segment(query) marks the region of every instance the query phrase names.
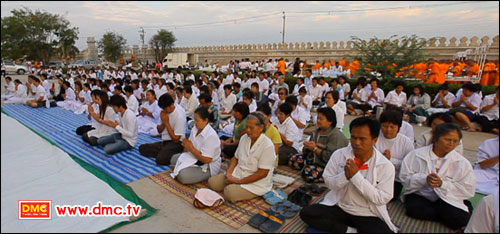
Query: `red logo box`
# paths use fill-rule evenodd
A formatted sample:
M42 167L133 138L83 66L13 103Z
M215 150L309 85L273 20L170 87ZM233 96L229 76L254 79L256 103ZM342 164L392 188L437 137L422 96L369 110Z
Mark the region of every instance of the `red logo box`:
M50 200L19 200L18 203L18 208L19 214L18 219L21 220L51 220L52 214L51 209L52 205L52 201Z

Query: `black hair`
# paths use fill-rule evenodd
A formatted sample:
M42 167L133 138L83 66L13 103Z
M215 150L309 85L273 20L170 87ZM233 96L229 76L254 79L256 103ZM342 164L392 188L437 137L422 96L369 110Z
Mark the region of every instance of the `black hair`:
M427 119L427 123L428 127L430 127L432 126L432 122L436 119L440 119L444 121L446 123L451 123L453 122L451 117L449 113L445 112L443 113L435 113L428 117Z
M424 95L425 91L422 85L418 84L420 85L417 85L413 88L416 88L420 90L420 95Z
M102 104L99 107L101 118L102 119L104 119L105 114L107 107L109 104L109 97L107 93L101 90L95 90L90 93L93 94L101 99ZM95 91L95 94L94 92Z
M6 80L11 80L13 79L9 76L5 77Z
M380 82L377 78L373 78L370 80L370 84L371 83L375 81L377 84L377 88L379 86L379 82Z
M147 90L146 93L148 92L152 94L155 98L156 100L156 94L154 90Z
M251 84L251 87L256 87L258 89L259 88L259 84L256 82L255 82Z
M402 124L403 119L401 114L395 110L387 110L381 113L379 120L381 124L387 122L392 123L398 126L398 133L400 129Z
M307 95L307 91L305 87L301 87L299 90L299 93L306 93Z
M291 114L293 110L291 104L284 102L286 103L283 103L278 107L279 111L283 112L285 115L289 115Z
M158 102L158 106L163 109L164 109L174 104L174 101L172 97L167 93L165 93L159 97Z
M238 89L241 88L241 84L237 82L236 81L233 85L233 87L237 87Z
M114 88L114 90L119 90L121 94L123 90L121 85L116 85Z
M125 98L123 96L115 94L116 95L111 96L110 101L111 102L109 102L111 106L114 106L127 108L127 104Z
M254 98L254 94L250 91L251 92L243 92L242 96L246 98L251 100L252 99Z
M453 123L444 123L437 125L435 129L432 132L432 138L431 142L434 144L436 143L439 138L443 135L447 134L451 132L456 131L459 133L460 139L462 139L462 132L460 128L460 127Z
M83 86L86 87L90 89L90 84L88 83L84 83Z
M210 94L206 93L203 93L199 95L198 98L199 100L203 100L207 103L210 103L212 100L212 98Z
M213 118L213 115L211 119L211 115L208 111L208 108L206 108L201 106L197 108L196 108L194 112L194 113L199 115L200 118L204 120L207 119L208 119L210 123L211 122Z
M379 136L380 128L380 123L378 120L365 116L361 117L359 117L355 119L350 123L349 127L351 134L353 129L353 128L363 126L368 126L370 130L370 134L372 138L376 138Z
M304 78L303 77L299 77L298 76L297 81L300 80L301 80L303 84L304 82Z
M132 87L130 86L125 86L124 89L124 91L129 93L133 94L134 91Z
M325 93L325 97L329 94L331 94L333 99L334 99L335 105L339 100L339 92L336 90L333 90L329 91Z
M226 90L227 89L228 90L232 90L232 86L228 84L227 84L223 86L223 89Z
M201 94L202 93L209 93L209 90L207 85L204 85L199 88Z
M449 85L446 83L444 83L442 84L438 87L439 92L441 90L449 90Z
M332 108L324 107L323 108L319 108L317 111L318 114L323 114L329 122L331 122L330 128L331 127L335 127L337 124L336 113Z
M69 81L64 81L63 84L64 84L69 88L71 88L71 85Z
M191 86L185 85L184 88L184 92L187 93L192 94L193 92Z
M476 87L475 85L471 83L466 83L468 84L464 84L462 87L463 90L466 89L472 92L476 92Z
M404 90L405 86L405 83L403 81L397 80L394 82L394 87L396 88L398 86L402 86Z
M233 111L236 111L240 113L243 117L243 119L247 117L249 113L249 107L246 103L242 102L237 102L239 103L235 103L233 107Z
M264 113L265 115L270 116L272 115L272 110L268 103L260 103L257 108L257 111L260 111Z
M298 104L298 100L296 96L292 95L291 96L287 96L285 99L286 104L287 103L290 103L293 107L293 105L297 106Z

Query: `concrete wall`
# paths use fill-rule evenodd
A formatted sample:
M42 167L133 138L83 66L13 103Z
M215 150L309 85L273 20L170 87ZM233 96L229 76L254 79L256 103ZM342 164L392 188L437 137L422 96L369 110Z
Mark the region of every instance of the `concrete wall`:
M175 47L172 52L181 52L190 53L198 55L200 65L205 63L205 59L210 64L217 62L222 64L226 64L231 60L240 60L243 58L248 58L252 61L273 58L284 58L294 62L296 57L307 60L311 63L316 60L338 60L354 53L351 42L338 41L328 41L324 42L278 43L225 45L192 47ZM449 39L442 37L432 40L426 40L426 45L423 49L427 55L434 54L434 56L429 56L438 60L445 59L452 59L455 54L469 49L473 49L483 45L491 45L487 55L487 59L494 60L499 60L499 37L498 35L491 39L487 36L480 38L475 36L470 38L464 37L458 39L454 37ZM146 47L139 49L139 46L135 45L130 49L124 50L124 59L130 59L132 53L135 54L136 59L143 61L148 60L150 63L155 61L154 51ZM473 59L474 55L469 55L469 58Z

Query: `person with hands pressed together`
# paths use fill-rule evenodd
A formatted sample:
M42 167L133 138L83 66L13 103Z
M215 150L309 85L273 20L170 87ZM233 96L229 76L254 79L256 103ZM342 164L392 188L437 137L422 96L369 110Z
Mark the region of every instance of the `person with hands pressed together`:
M225 174L219 174L208 179L208 187L218 192L222 191L225 198L232 202L251 199L255 197L263 195L272 190L272 178L276 156L273 143L265 134L265 117L260 113L256 112L248 115L248 119L246 125L246 134L241 137L234 157L231 159L230 164Z
M98 146L97 140L101 137L111 135L118 131L114 128L109 126L102 123L102 121L114 121L116 118L115 112L109 103L109 99L107 93L103 91L99 90L95 90L91 92L91 95L93 102L89 103L87 109L89 113L88 119L91 120L95 129L85 132L82 136L82 140L93 146Z
M377 120L367 117L359 117L350 123L351 144L334 152L327 163L323 176L325 183L330 190L322 202L303 208L300 213L301 219L311 227L324 231L336 233L352 232L356 228L358 233L391 233L399 231L391 221L386 206L393 196L393 187L395 172L393 164L374 147L380 131L380 124Z
M143 133L148 134L154 136L158 136L159 134L156 128L156 124L160 119L160 114L162 110L158 105L158 101L156 99L156 95L154 90L146 90L146 96L145 101L142 105L140 109L140 114L137 118L138 125L138 129L139 133Z
M137 120L135 115L133 111L127 108L127 103L125 99L120 95L113 95L110 99L110 104L113 108L114 112L118 114L119 120L118 122L109 120L102 120L102 124L109 126L116 129L117 133L99 138L97 142L104 150L107 154L114 154L126 150L132 149L135 145L137 141L138 131Z
M454 150L462 137L462 133L459 127L451 123L445 123L437 125L432 134L432 145L419 148L409 153L402 161L399 177L406 189L403 197L406 209L406 215L413 218L420 219L437 221L452 229L456 230L466 227L473 209L471 203L467 200L474 196L476 184L474 173L470 162L464 157Z
M189 139L183 137L182 144L184 148L184 153L174 155L171 160L171 165L175 165L173 172L171 176L175 178L182 184L192 184L208 180L210 176L214 176L219 173L221 165L221 159L220 155L221 151L220 146L220 141L216 131L211 126L209 123L209 118L210 114L207 108L203 107L198 107L194 113L195 126L194 126Z
M157 165L169 165L173 155L182 152L183 148L181 140L185 135L186 131L186 114L183 108L174 104L174 101L171 95L167 93L161 96L158 101L158 105L162 110L160 113L160 120L157 126L158 133L161 134L162 140L161 142L143 144L139 146L139 151L141 155L148 157L155 157Z

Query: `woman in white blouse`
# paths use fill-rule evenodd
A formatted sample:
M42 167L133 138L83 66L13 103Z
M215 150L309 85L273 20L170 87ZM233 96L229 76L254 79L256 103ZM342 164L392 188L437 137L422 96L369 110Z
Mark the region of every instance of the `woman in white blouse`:
M412 141L407 137L399 132L402 124L402 115L398 112L394 110L387 110L382 113L380 117L381 131L382 134L380 134L375 145L375 148L391 161L395 168L396 175L398 175L401 164L404 157L410 152L414 150L414 146ZM394 183L394 190L393 199L398 198L401 192L403 186L400 180L396 176Z
M462 133L460 129L457 125L449 123L445 123L437 126L432 133L432 145L419 148L409 153L403 160L400 171L399 177L406 189L406 191L403 196L406 209L406 215L413 218L436 221L440 222L453 230L457 230L466 226L470 218L470 214L472 211L472 204L467 200L474 196L476 184L475 177L471 164L466 158L454 151L459 142L462 137Z
M66 81L64 82L63 83L63 87L65 90L65 94L62 94L63 98L64 96L64 101L60 101L56 102L57 106L70 111L73 105L75 101L76 103L76 95L73 89L71 86L70 82Z
M291 117L291 114L293 110L291 105L285 102L278 107L277 114L277 119L273 123L277 128L280 134L282 140L282 144L279 149L279 165L287 165L289 156L296 154L300 151L299 146L299 130L297 126Z
M189 137L189 139L184 138L181 145L185 148L183 153L174 155L171 160L171 164L175 166L172 175L175 178L182 184L192 184L208 180L210 176L214 176L219 173L221 165L221 152L220 141L217 132L209 125L209 118L210 114L207 108L199 107L194 111L194 120L195 124Z
M137 117L138 128L138 132L152 135L157 137L158 133L156 128L158 123L160 119L160 114L162 110L158 105L158 101L156 100L156 96L154 90L148 90L146 93L146 102L141 106L140 111L140 116Z
M98 122L94 125L95 129L91 130L87 132L82 135L83 140L88 143L92 146L96 146L98 138L116 133L118 131L114 128L101 123L104 120L111 121L115 121L116 117L115 113L113 109L109 104L109 98L107 93L103 91L98 90L94 90L97 94L94 102L88 104L89 119L93 118ZM99 104L99 113L96 113L91 105L95 103Z
M260 113L250 113L248 117L246 128L248 133L241 137L239 144L234 157L232 158L228 169L225 174L221 174L211 177L208 181L208 186L212 189L219 192L223 191L224 197L231 202L250 199L263 195L272 189L272 178L276 156L273 143L265 134L265 117Z

